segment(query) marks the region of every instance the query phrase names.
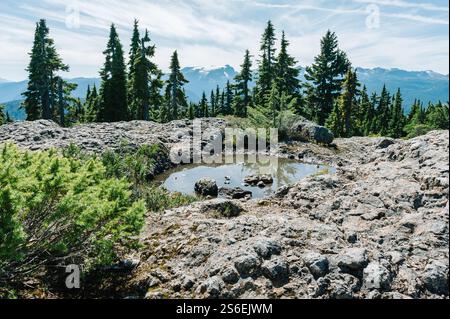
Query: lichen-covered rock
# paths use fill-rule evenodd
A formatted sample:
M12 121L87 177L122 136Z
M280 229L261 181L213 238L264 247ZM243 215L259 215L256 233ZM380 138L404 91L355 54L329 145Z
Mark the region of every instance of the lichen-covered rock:
M366 267L368 263L367 250L363 248L348 248L343 251L337 258L337 264L341 271L347 273L355 274L361 271Z
M311 142L325 144L330 144L333 142L334 136L332 132L328 129L313 122L307 120L302 118L297 121L293 123L288 132L288 137L295 140Z
M424 272L422 276L422 280L426 289L432 293L436 294L440 294L448 296L449 293L448 278L449 269L448 264L448 260L444 261L437 260L439 261L433 261L426 265Z
M217 197L218 195L218 187L216 181L212 179L206 178L202 178L196 182L194 188L196 193L202 196L206 196Z
M379 290L389 290L391 283L391 274L389 270L378 262L371 262L363 271L363 276L364 288L370 290L374 289Z
M303 259L306 265L315 278L321 277L326 275L328 273L329 269L329 262L327 257L318 253L314 252L309 252L304 255L303 254Z

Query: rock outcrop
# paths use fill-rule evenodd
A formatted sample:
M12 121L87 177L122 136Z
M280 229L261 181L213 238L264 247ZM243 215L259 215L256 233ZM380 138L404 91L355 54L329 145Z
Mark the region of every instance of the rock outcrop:
M151 291L175 298L195 297L218 298L448 298L449 230L448 202L449 182L448 154L449 136L448 131L438 131L407 141L376 138L336 139L337 153L319 152L316 146L299 145L299 150L291 149L292 153L305 152L311 160L315 157L337 165L337 173L310 177L282 190L272 197L260 200L228 200L244 208L242 212L233 215L205 214L203 208L212 205L207 201L167 211L148 220L148 228L142 238L146 246L141 256L142 264L136 271L136 285L142 284L153 277L148 267L166 271L168 281L152 287ZM174 291L173 283L183 282L185 275L192 279L192 286Z
M331 148L305 143L293 143L280 148L280 156L294 157L306 162L327 163L336 167L336 174L326 173L310 177L280 189L271 197L258 200L232 199L216 199L197 202L191 205L148 215L145 228L141 236L142 248L137 255L129 258L133 261L132 275L123 293L124 297L132 295L150 298L345 298L448 298L449 248L449 135L448 131L435 131L410 140L359 137L334 140L335 147ZM142 122L85 125L68 129L63 129L48 121L36 121L0 126L0 142L9 141L32 150L66 146L73 142L89 152L100 152L108 148L119 149L124 139L132 148L144 144L162 143L166 148L176 145L193 131L190 121L176 121L165 125ZM225 127L226 122L210 119L203 123L216 129ZM211 141L218 135L211 133L204 141ZM326 138L320 138L322 144L330 141Z
M304 118L299 118L289 127L287 133L289 138L294 140L311 142L329 145L333 142L334 136L332 132L328 129L313 122L309 121Z

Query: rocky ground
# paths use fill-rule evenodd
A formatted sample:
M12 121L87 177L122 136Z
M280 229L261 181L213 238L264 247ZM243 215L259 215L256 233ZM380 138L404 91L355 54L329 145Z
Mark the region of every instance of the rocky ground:
M449 246L449 219L448 206L449 184L449 131L436 131L408 141L380 138L362 138L336 139L330 148L307 143L296 143L280 146L280 155L308 162L326 162L338 168L336 173L309 177L293 185L279 189L272 197L260 200L233 200L213 199L156 214L149 214L146 227L141 237L144 248L130 258L135 266L123 297L168 298L423 298L448 298ZM144 143L162 143L169 147L177 142L179 136L192 130L187 122L176 122L166 125L138 122L111 124L94 124L62 130L49 122L40 122L15 124L0 127L0 141L11 141L29 149L39 149L76 143L93 152L101 151L105 147L118 147L122 138L137 145ZM222 128L226 123L210 121L205 124ZM174 135L174 131L180 129L182 133Z

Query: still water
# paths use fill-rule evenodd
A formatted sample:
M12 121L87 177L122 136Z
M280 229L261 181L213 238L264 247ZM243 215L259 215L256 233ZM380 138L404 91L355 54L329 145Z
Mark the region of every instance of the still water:
M273 184L267 185L263 188L256 186L245 185L244 180L246 176L253 175L259 175L265 172L263 169L268 167L246 160L240 162L235 160L232 164L214 164L210 165L200 164L192 164L179 166L160 175L156 178L156 182L170 191L175 192L179 192L190 195L195 195L194 186L197 181L202 178L209 178L215 180L219 188L223 187L232 188L238 187L252 192L252 198L261 198L270 195L282 186L292 184L308 176L315 174L334 173L335 169L329 166L323 165L317 165L301 163L293 160L278 158L277 166L272 165L270 174L273 179ZM275 158L269 158L273 164Z

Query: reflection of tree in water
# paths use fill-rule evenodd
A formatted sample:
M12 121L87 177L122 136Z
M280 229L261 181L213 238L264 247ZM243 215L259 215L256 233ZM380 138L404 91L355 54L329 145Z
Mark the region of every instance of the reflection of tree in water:
M275 188L277 188L291 183L296 182L296 176L298 172L299 168L294 162L288 161L284 159L278 159L278 166L271 170L271 174L274 179L274 184ZM244 168L247 170L246 174L251 175L259 175L261 167L265 166L270 167L270 161L268 164L264 165L257 163L247 163Z

